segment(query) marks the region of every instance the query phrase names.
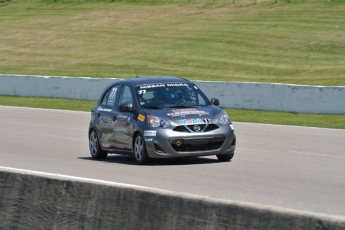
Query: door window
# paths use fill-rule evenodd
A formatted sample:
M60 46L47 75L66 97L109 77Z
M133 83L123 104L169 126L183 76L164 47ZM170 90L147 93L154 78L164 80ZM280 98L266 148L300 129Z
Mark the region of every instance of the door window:
M133 98L130 88L126 85L125 84L121 93L119 104L120 105L125 104L129 104L131 108L132 106Z

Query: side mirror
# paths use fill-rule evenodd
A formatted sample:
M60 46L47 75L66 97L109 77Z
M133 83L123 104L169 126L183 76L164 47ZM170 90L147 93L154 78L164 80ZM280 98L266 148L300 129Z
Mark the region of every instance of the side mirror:
M133 110L130 104L122 104L119 106L119 110L122 112L132 112Z
M212 98L211 101L211 103L215 105L215 106L219 106L219 100L216 98Z

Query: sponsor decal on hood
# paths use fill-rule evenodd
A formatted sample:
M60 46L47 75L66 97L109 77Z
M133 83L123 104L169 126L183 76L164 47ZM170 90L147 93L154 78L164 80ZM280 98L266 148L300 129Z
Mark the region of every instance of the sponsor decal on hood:
M172 113L168 113L167 115L173 117L179 116L181 117L185 117L187 115L198 115L200 116L205 115L209 115L209 112L201 111L196 109L190 108L192 109L180 109L172 110Z
M187 119L179 120L179 124L184 125L199 124L205 123L202 121L204 120L199 118L197 119Z

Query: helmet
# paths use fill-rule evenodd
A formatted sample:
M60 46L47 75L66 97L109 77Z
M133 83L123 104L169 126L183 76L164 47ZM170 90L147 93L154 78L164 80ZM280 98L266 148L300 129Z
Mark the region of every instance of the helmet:
M166 97L167 98L171 99L175 99L178 98L179 95L178 90L173 90L175 91L170 90L169 91L165 91L164 93Z

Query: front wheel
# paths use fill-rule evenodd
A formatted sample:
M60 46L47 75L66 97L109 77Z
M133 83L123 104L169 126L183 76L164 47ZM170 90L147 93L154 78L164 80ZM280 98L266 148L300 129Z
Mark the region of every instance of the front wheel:
M92 129L90 133L89 140L89 147L91 155L94 159L105 159L107 157L108 153L102 150L100 146L98 136L95 130Z
M230 154L222 154L224 155L220 154L216 155L219 161L229 161L233 158L234 154L234 153Z
M147 152L145 142L141 134L140 133L136 135L133 148L134 154L135 159L137 163L141 165L146 164L148 164L150 161L150 159Z

